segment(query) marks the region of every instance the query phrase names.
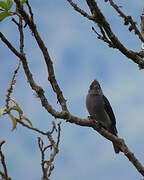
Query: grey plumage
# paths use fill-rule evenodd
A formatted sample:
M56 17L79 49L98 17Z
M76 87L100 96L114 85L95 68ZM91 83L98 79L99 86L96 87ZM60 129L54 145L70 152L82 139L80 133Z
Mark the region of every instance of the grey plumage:
M110 104L108 100L104 95L100 86L99 82L96 80L94 80L91 84L89 89L88 94L86 98L86 106L89 113L91 117L95 119L107 130L116 136L117 136L116 121L113 111ZM113 143L114 149L116 154L120 152L120 148L115 144Z

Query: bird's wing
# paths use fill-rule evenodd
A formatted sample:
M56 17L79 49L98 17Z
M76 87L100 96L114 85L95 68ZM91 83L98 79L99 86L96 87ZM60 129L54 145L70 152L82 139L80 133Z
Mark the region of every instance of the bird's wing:
M112 124L113 134L115 131L115 134L117 134L116 125L116 121L115 116L113 112L112 108L107 98L103 95L104 104L104 108L108 115L109 115L111 122L112 120Z

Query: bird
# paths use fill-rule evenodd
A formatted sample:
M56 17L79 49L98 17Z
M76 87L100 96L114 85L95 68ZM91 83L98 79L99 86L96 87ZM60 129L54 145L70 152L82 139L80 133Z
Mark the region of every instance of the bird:
M97 80L94 80L91 84L89 88L88 93L86 97L86 107L90 115L90 118L94 119L98 122L99 122L101 126L111 133L116 136L118 136L117 134L116 123L116 119L113 111L108 99L104 96L103 92L99 83ZM114 149L115 153L119 153L120 151L120 149L118 145L113 142L112 142Z

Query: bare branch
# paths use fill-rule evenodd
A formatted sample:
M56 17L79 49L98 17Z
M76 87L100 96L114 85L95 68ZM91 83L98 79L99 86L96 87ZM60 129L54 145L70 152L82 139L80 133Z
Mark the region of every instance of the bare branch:
M29 16L20 4L20 1L18 0L14 0L18 8L19 13L20 13L24 20L28 25L32 32L41 51L44 57L46 65L47 65L47 68L49 76L48 79L50 82L54 91L57 95L58 102L59 102L62 108L62 110L68 112L66 104L66 101L64 97L63 98L63 94L56 80L53 66L53 63L49 55L48 51L46 47L37 30L37 28L35 24L34 23L33 19L30 19ZM31 11L32 13L32 10Z
M5 158L3 153L1 149L3 144L5 143L5 141L1 141L0 144L0 153L1 161L4 171L4 175L3 173L5 180L9 180L7 169L5 161Z
M1 170L0 172L0 176L3 178L0 180L6 180L5 175ZM11 180L13 179L9 177L9 179L7 180Z
M56 146L58 147L60 142L60 137L61 133L60 135L61 131L61 125L60 127L61 123L60 121L58 124L58 133Z
M131 50L127 49L119 40L114 33L113 33L109 24L106 20L103 14L99 8L95 0L86 0L87 3L92 14L92 18L87 18L90 20L91 20L102 27L104 27L103 28L109 39L115 48L116 48L127 57L137 64L142 70L144 67L144 61L140 54ZM139 37L142 41L143 39L142 37L134 22L130 16L126 16L126 17L130 24L131 23L132 28L135 29L135 33L138 34ZM118 7L118 12L121 13L122 17L125 17L125 15L121 12L119 8ZM80 12L76 10L78 12L81 14ZM70 4L72 5L71 2Z
M97 38L102 40L108 44L108 46L113 48L117 48L113 45L113 43L106 37L105 33L102 28L100 27L102 35L97 32L93 26L92 29L97 34ZM102 36L103 35L103 36Z
M140 68L144 68L144 61L139 55L138 57L138 53L132 51L127 49L118 39L112 31L110 27L110 26L106 20L104 16L100 10L96 2L94 1L96 0L86 0L87 3L89 7L94 18L94 20L93 21L98 24L102 26L106 33L109 38L117 49L118 49L126 56L131 59L136 63L138 64Z
M56 125L55 121L52 121L52 130L50 131L51 135L54 131L55 129L57 132Z
M7 46L17 57L21 58L21 55L14 47L6 38L0 31L0 37L1 39Z
M18 71L20 67L20 61L19 64L17 66L16 71L15 69L14 74L11 81L10 86L7 90L8 94L7 92L6 99L6 109L9 109L9 105L10 97L13 91L14 86L16 82L15 78L16 78Z
M142 13L141 20L141 33L144 39L144 8ZM144 42L142 42L142 51L144 51Z
M16 82L15 78L16 78L18 71L20 67L20 63L21 65L20 61L19 64L17 66L16 71L15 69L14 74L12 78L10 86L7 90L8 94L6 96L6 109L9 109L9 106L10 96L13 91L14 86ZM20 53L23 54L24 54L23 50L24 46L24 39L23 30L22 19L23 18L19 17L19 23L13 18L12 17L12 21L18 26L20 34ZM9 44L8 39L7 41L8 43L6 44ZM12 48L13 48L13 47L11 44Z
M19 23L17 22L15 18L12 18L12 20L19 28Z
M28 7L29 11L29 12L31 16L32 21L34 21L33 17L34 17L31 6L30 5L28 1L28 0L26 2L26 3Z
M24 39L23 28L23 24L22 19L23 18L19 17L19 24L18 28L19 26L20 38L20 52L23 56L24 52Z
M21 61L26 75L29 83L30 83L31 88L33 89L41 100L42 106L45 107L46 110L52 115L57 118L67 117L67 113L65 111L61 112L58 112L54 109L53 108L48 102L48 101L44 94L44 90L39 86L36 83L33 78L33 76L31 72L30 71L27 61L25 54L22 54L17 51L6 38L0 31L0 36L2 40L7 46L16 56L20 58Z
M41 131L40 129L36 128L24 123L24 122L19 119L17 119L15 120L23 126L27 128L37 132L43 135L47 135L47 132Z
M121 150L129 160L141 174L142 175L144 176L144 167L142 165L135 156L130 150L131 149L128 149L127 145L126 145L124 140L118 137L117 137L110 133L106 130L100 126L98 122L94 120L93 123L93 127L92 125L93 129L94 129L103 136L107 139L111 141L116 143L120 148Z
M75 3L71 0L67 0L74 9L82 15L87 18L91 20L93 19L93 17L89 15L83 10L78 7L76 3Z
M127 16L120 10L119 6L116 5L113 1L114 0L108 0L110 4L118 13L124 20L124 25L126 25L131 24L129 28L129 32L130 31L134 30L136 35L138 35L139 39L143 42L144 42L144 39L142 35L136 25L136 22L134 22L131 16Z
M60 140L60 133L61 129L60 127L60 123L58 123L58 131L57 144L54 140L52 136L52 134L54 131L52 132L48 131L47 134L48 140L50 141L50 145L44 147L44 143L42 139L39 136L38 139L38 143L41 154L41 163L43 175L42 180L49 180L49 178L54 168L53 162L57 153L59 152L58 147ZM49 160L45 160L45 151L49 148L51 148L52 152L50 154ZM52 129L56 128L55 127L55 126L52 122L52 124L54 127Z

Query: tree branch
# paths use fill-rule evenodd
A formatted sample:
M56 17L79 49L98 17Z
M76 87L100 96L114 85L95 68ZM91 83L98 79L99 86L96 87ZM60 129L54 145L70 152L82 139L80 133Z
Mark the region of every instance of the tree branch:
M5 141L1 141L0 144L0 152L1 162L4 170L3 177L6 179L4 180L9 180L7 169L5 161L5 158L3 153L1 149L3 144L5 143ZM2 175L2 174L1 173L1 175Z
M5 102L6 100L6 106L5 104L7 111L9 109L9 105L10 97L13 91L14 87L14 86L16 82L15 78L16 78L18 71L20 67L20 62L19 62L16 69L15 70L13 75L12 78L9 88L7 90L6 98Z
M58 134L57 138L57 142L56 143L52 136L52 135L54 131L52 129L51 133L49 130L47 133L47 137L50 143L49 145L44 147L44 145L43 141L39 136L38 139L38 143L41 154L41 163L43 175L42 180L49 180L49 178L51 174L54 169L53 161L54 161L56 155L59 151L58 146L59 146L60 138L60 134L61 130L60 125L62 123L58 123L58 130L57 134ZM50 154L49 160L45 160L45 151L49 148L53 151ZM57 128L56 127L55 123L54 125L53 123L53 129Z
M131 16L127 16L120 10L119 6L116 5L113 1L114 0L108 0L110 4L117 12L120 16L121 17L124 19L124 25L126 25L130 24L129 31L130 31L134 30L136 35L138 35L139 39L143 42L144 42L144 39L142 35L136 25L136 22L134 22Z
M48 102L48 101L44 94L44 90L39 86L36 83L33 78L33 76L31 72L30 71L27 61L26 57L24 53L22 54L19 53L10 43L2 33L0 31L0 37L2 37L1 39L7 46L16 56L20 58L21 62L22 62L23 68L27 77L29 83L31 87L36 93L40 99L43 107L45 107L45 108L49 113L55 117L60 118L65 117L63 116L67 116L67 113L65 111L59 112L58 112L54 109L53 108Z
M37 28L35 24L34 25L34 21L31 17L30 19L29 16L20 4L20 1L18 0L14 0L18 8L19 13L20 13L24 20L31 30L41 51L44 57L46 65L47 65L47 68L49 76L48 79L50 82L54 91L57 95L58 102L59 102L62 108L62 110L67 112L68 110L67 111L66 101L64 97L63 98L63 94L56 80L53 66L53 63L49 55L48 51L46 47L37 30ZM30 12L32 13L32 9Z
M19 119L16 118L16 121L23 126L29 129L39 133L43 135L47 135L47 132L45 132L37 128L31 126L25 123Z
M138 65L142 70L144 67L144 61L140 54L131 50L128 49L123 45L112 31L110 26L103 14L99 8L95 0L86 0L87 3L90 10L92 14L92 17L94 18L89 19L88 17L88 19L93 21L95 23L102 27L103 27L104 30L114 47L116 48L123 54L137 64L138 64ZM134 22L132 20L128 20L132 23ZM140 35L139 32L138 34Z
M92 126L93 129L95 130L107 139L111 141L116 143L120 148L121 150L129 160L141 174L143 177L144 175L144 168L137 158L135 156L130 150L126 144L125 143L124 139L122 139L118 137L117 137L110 133L106 130L100 126L98 122L94 120Z
M104 16L97 5L98 4L94 1L96 0L86 0L87 3L90 9L93 16L94 16L94 20L92 20L96 23L101 25L104 29L109 38L117 49L118 49L126 56L131 59L136 63L138 64L140 68L144 68L144 61L140 56L139 57L137 53L127 49L127 48L124 47L124 46L118 39L112 31L110 27L110 26L106 20Z
M73 123L77 125L88 127L91 127L98 132L103 136L109 140L114 142L118 144L122 151L133 164L139 172L143 175L144 175L144 172L143 167L140 163L136 158L132 152L128 149L124 141L124 140L121 139L113 135L101 127L101 129L93 120L89 119L83 119L72 115L68 112L69 113L62 112L64 111L60 112L55 111L52 107L48 102L44 94L44 92L42 88L36 84L29 69L25 55L22 56L20 55L23 66L24 69L29 82L33 90L35 90L41 100L42 106L44 106L47 111L56 118L64 119L68 122ZM44 135L46 135L46 133L36 128L31 127L28 125L17 119L17 122L30 129L38 132Z
M72 0L67 0L72 7L78 12L82 15L90 20L93 20L93 17L88 14L83 10L78 7L76 3L72 2Z
M0 31L0 37L1 39L7 46L17 57L21 58L21 55L13 46L6 38Z
M96 121L89 119L84 119L71 115L68 110L66 105L66 101L63 96L63 94L56 80L53 67L53 64L46 47L38 32L35 23L34 25L33 14L31 9L29 6L29 10L31 17L30 19L29 16L25 11L18 0L14 0L17 5L19 13L20 13L26 23L29 27L33 33L38 45L42 52L47 66L49 77L49 81L50 81L54 91L57 95L58 100L62 108L62 112L58 112L49 104L47 99L44 94L44 90L39 86L35 82L29 68L27 59L23 51L23 32L20 32L20 43L20 53L15 49L2 33L0 33L0 36L2 40L7 46L15 55L19 57L22 62L23 68L27 77L29 83L31 87L37 94L40 99L42 104L49 113L56 118L64 119L68 122L76 124L82 126L91 127L96 131L109 140L116 143L120 148L125 155L132 163L140 173L144 176L144 168L134 155L128 148L123 139L117 137L107 131L101 127ZM89 19L93 21L98 24L104 39L108 37L113 46L120 50L123 54L130 58L140 66L144 68L144 62L142 58L136 53L125 48L118 39L112 31L109 25L104 16L98 7L96 2L93 0L86 0L87 3L91 11L92 15ZM53 140L50 133L44 132L36 128L30 126L17 119L20 124L28 128L44 135L47 135L52 145ZM84 16L88 18L86 14L81 13L81 9L76 6L72 1L67 0L76 10ZM51 158L51 163L53 160L53 155L57 153L56 149L59 144L60 131L56 139L58 139L55 145L55 151ZM45 149L46 149L52 146L46 146ZM51 132L55 131L53 129ZM18 30L21 31L23 29Z
M144 8L142 13L141 20L141 33L144 39ZM144 41L142 41L142 51L144 51Z
M92 29L96 33L98 39L100 39L102 40L108 44L108 46L113 48L117 48L113 45L113 43L106 37L105 33L101 27L101 26L99 27L101 31L101 34L98 33L93 26ZM102 34L102 35L101 35Z

